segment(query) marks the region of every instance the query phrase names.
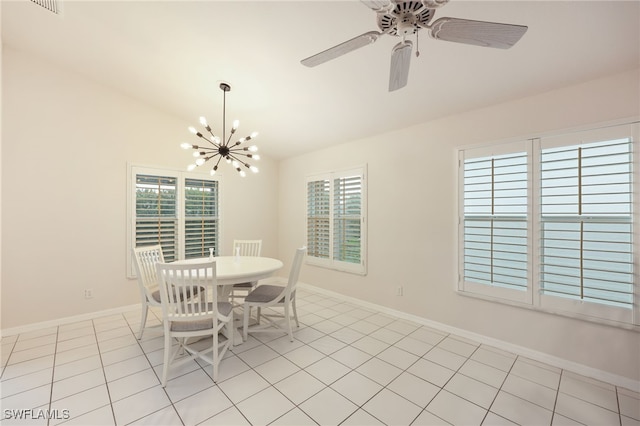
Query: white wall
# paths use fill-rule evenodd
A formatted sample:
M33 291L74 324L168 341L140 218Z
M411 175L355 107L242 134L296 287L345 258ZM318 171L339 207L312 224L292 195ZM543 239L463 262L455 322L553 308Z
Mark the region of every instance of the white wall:
M456 147L539 135L546 132L630 117L640 117L639 70L629 72L485 109L470 112L366 139L360 140L282 161L280 167L280 192L279 239L281 256L286 257L305 241L305 174L368 163L368 276L360 276L336 272L305 264L301 274L301 281L335 292L447 325L507 342L637 381L640 377L640 333L494 303L459 295L454 291L457 279L457 176ZM396 286L404 286L404 296L395 296Z
M190 135L186 129L192 123L185 122L54 65L10 49L5 46L2 59L2 149L2 290L1 320L2 330L140 303L136 281L126 279L126 239L127 163L166 167L183 170L193 157L178 147ZM241 178L232 170L223 170L221 210L224 230L222 252L230 254L233 238L262 238L264 255L277 256L277 162L262 158L260 175ZM94 299L84 300L84 288L93 288Z
M281 257L289 265L295 248L305 244L305 205L304 178L306 174L367 163L369 172L369 274L364 277L304 265L301 278L304 282L424 318L519 345L635 380L640 380L640 339L638 333L459 296L454 291L456 276L456 150L458 146L509 139L639 115L639 70L488 108L349 143L277 163L263 159L260 176L241 179L229 171L224 175L222 207L227 248L233 238L263 238L265 255ZM186 123L77 75L5 47L2 53L2 164L1 321L3 330L138 303L136 283L126 279L126 163L183 168L188 161L177 144L184 139ZM93 287L95 299L84 300L83 289ZM394 296L397 285L404 285L404 297Z

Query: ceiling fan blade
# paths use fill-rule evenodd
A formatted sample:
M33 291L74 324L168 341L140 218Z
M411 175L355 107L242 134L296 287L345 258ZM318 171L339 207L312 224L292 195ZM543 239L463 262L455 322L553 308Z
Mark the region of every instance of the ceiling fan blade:
M407 85L412 49L412 42L407 40L399 43L392 49L389 85L389 91L395 91Z
M370 31L323 51L319 53L304 59L300 62L305 66L312 67L316 66L367 45L374 43L382 34L382 33L375 31Z
M391 0L360 0L364 5L376 12L392 10L395 6Z
M527 30L527 26L461 19L455 18L445 17L437 20L430 26L430 35L436 39L481 46L506 49L517 43Z

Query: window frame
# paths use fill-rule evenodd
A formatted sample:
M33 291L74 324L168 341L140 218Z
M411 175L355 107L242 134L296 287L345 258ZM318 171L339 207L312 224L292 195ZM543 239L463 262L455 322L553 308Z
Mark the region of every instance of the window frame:
M471 281L464 280L464 262L465 258L464 247L465 229L464 202L464 165L467 153L473 153L468 158L477 158L499 156L523 152L527 152L527 189L528 203L526 217L528 241L527 246L527 281L530 282L532 278L531 258L533 250L531 243L532 228L530 219L532 214L531 205L531 152L529 144L525 141L518 141L513 143L505 143L458 151L459 199L459 203L458 260L459 279L458 290L465 293L487 296L491 298L519 303L531 303L533 295L532 289L528 285L525 291L510 289L498 286L489 286Z
M458 278L455 290L460 294L527 308L620 327L637 329L640 324L640 284L639 280L640 264L640 181L637 177L640 166L640 125L637 120L607 124L597 127L556 133L533 138L498 143L482 146L458 147L458 247L457 251ZM544 293L541 288L542 236L541 230L544 220L542 215L541 180L542 155L543 149L564 146L568 147L586 144L591 142L620 139L622 135L631 139L632 149L631 165L633 210L631 218L634 281L633 286L633 305L631 309L606 305L606 304L562 297ZM465 238L464 159L495 155L497 153L516 152L524 145L529 151L529 199L528 227L529 231L529 278L527 288L528 295L524 297L493 289L486 285L465 281L464 271L465 255Z
M218 174L212 177L208 174L189 172L164 167L139 165L129 163L127 167L127 213L126 262L127 278L136 278L135 268L133 264L131 253L132 248L136 246L136 175L146 175L176 178L176 217L177 227L175 259L184 259L186 250L185 243L186 224L187 218L185 210L186 200L185 190L187 179L193 179L217 182L217 224L218 230L217 247L219 251L223 244L222 217L222 175Z
M635 279L633 284L634 290L634 308L627 310L585 300L578 300L554 296L545 294L541 287L542 280L537 276L533 284L536 297L535 304L545 311L560 311L609 322L618 323L640 325L640 315L638 305L640 298L640 283L638 279L638 273L640 266L638 259L640 248L638 236L638 228L640 228L639 215L640 181L631 181L634 202L631 220L633 228L633 247ZM580 145L600 141L631 137L632 151L631 167L637 169L640 165L638 158L640 147L638 143L638 125L629 124L574 132L562 135L555 135L533 139L534 150L538 152L534 159L538 171L541 167L540 163L543 149ZM542 201L535 203L536 231L536 236L541 237L541 227L544 221L541 213ZM541 256L540 251L536 257L536 273L540 273ZM539 174L535 190L539 191L542 187ZM581 220L578 216L571 216L572 220L577 222ZM570 140L580 139L580 143L570 143ZM536 193L536 200L541 200L541 193ZM631 172L632 179L635 174Z
M305 179L305 238L309 248L309 217L310 219L308 185L312 182L317 182L325 180L329 181L329 214L327 218L329 225L329 240L328 244L329 250L327 257L318 257L313 255L313 251L307 253L305 257L305 263L342 272L346 272L361 275L367 275L367 165L307 175ZM335 180L343 178L353 177L354 176L361 176L360 205L360 263L353 263L334 259L335 229L334 225L337 218L338 218L334 204L335 196Z

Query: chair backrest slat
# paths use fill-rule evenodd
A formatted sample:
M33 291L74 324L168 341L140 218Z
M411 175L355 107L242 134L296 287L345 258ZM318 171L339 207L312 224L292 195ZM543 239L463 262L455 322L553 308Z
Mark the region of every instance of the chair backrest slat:
M156 264L160 262L164 262L164 260L161 246L157 245L145 246L133 248L132 251L138 281L144 288L148 292L154 291L157 286L157 275Z
M162 303L163 314L165 318L171 321L191 321L195 319L203 319L207 317L215 317L217 313L217 295L216 262L207 260L202 262L186 264L160 263L156 265Z
M306 253L306 247L301 247L296 250L296 252L289 276L288 285L287 285L290 289L290 294L294 294L299 279L300 269L301 271L302 262Z
M239 256L261 256L261 248L262 240L234 240L233 247L233 255L236 255L236 249L239 248Z
M306 247L297 248L287 283L280 295L275 299L278 300L284 298L286 303L288 303L290 298L295 294L296 287L298 282L303 259L306 252Z

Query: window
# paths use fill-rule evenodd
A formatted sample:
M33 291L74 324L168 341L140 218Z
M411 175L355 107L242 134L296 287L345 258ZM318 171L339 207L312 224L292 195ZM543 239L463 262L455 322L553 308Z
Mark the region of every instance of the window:
M530 273L529 259L531 252L529 245L529 169L529 153L524 143L509 147L503 146L498 149L476 151L477 157L465 158L463 166L464 175L463 194L463 214L464 242L463 263L466 289L472 291L479 285L482 292L494 296L523 302L531 299L528 284ZM517 148L513 152L505 149Z
M209 252L209 248L213 248L214 255L218 253L219 230L218 197L218 181L206 179L187 178L185 181L185 209L184 213L185 221L184 245L185 258L208 256Z
M548 138L537 141L540 152L540 194L539 198L540 236L539 282L540 305L551 309L574 310L578 309L587 315L628 322L633 311L634 293L633 193L634 189L633 172L633 137L624 127Z
M166 176L137 173L135 177L135 230L134 235L135 241L133 247L161 244L163 251L163 255L166 261L174 261L177 257L178 228L176 195L177 189L177 178L172 176Z
M633 200L639 198L633 170L638 129L637 124L616 126L596 130L460 151L460 270L459 291L523 304L547 311L560 312L617 323L640 324L637 308L639 296L637 279L638 231L633 226L639 221Z
M323 266L338 270L362 274L366 274L366 229L365 225L366 207L366 184L365 167L338 172L330 172L320 175L308 177L306 182L307 198L307 261L312 264Z
M220 238L219 199L219 184L218 180L196 174L158 169L152 169L133 166L130 169L130 224L128 228L128 254L135 247L156 244L161 244L165 261L172 261L178 259L208 256L210 247L218 254ZM129 276L134 276L133 266L127 256Z

